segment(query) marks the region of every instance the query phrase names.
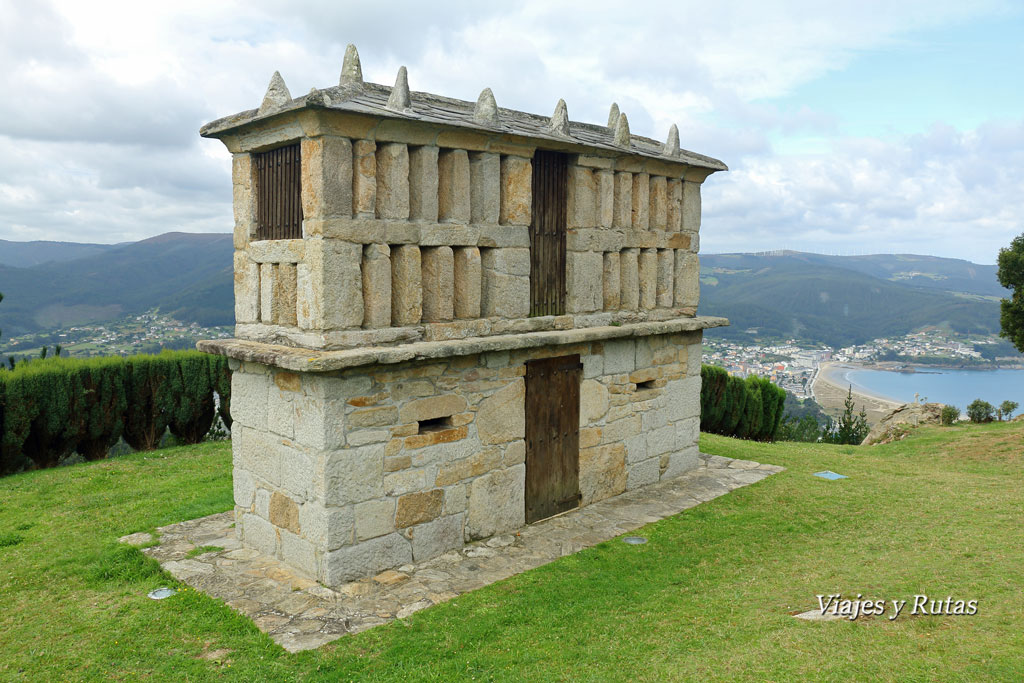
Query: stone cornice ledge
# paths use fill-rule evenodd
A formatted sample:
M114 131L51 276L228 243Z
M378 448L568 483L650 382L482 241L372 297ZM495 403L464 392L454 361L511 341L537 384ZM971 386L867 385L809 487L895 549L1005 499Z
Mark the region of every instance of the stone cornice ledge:
M318 373L376 364L392 364L421 360L430 360L489 352L573 344L624 338L643 337L694 331L729 325L727 318L706 316L661 321L643 322L630 324L479 337L448 341L417 342L395 346L369 347L332 351L321 351L235 339L221 340L205 340L198 342L197 348L202 351L244 361L254 362L293 371Z

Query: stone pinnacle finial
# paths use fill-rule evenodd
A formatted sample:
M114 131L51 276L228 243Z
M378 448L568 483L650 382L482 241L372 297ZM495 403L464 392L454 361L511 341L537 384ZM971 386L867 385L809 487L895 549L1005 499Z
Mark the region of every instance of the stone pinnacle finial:
M619 108L617 103L613 102L610 109L608 120L607 127L611 129L614 129L618 123L620 112Z
M678 156L680 151L679 134L676 124L672 124L670 128L668 136L663 153L667 156Z
M257 113L262 114L277 109L291 101L291 95L283 79L278 71L275 71L270 81L268 88Z
M550 121L550 127L552 131L558 134L566 136L570 135L569 128L569 123L566 104L564 99L559 99Z
M363 79L360 60L357 49L354 44L349 44L346 49L341 73L339 83L342 86L363 86Z
M483 122L496 125L499 123L497 105L493 94L490 88L485 88L481 93L476 104L473 117L477 120Z
M387 109L395 111L406 111L410 109L411 105L411 101L406 67L401 65L397 75L395 84L392 90L386 105Z
M631 143L631 139L628 121L626 114L620 112L614 131L614 144L623 147L630 147Z

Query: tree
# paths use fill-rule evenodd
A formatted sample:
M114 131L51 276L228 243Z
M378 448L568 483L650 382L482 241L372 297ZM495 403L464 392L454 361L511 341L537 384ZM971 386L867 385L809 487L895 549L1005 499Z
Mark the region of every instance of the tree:
M942 407L940 414L940 421L942 425L951 425L960 417L960 410L957 406L947 404Z
M822 432L822 441L828 443L858 445L866 438L870 430L863 406L858 414L854 414L855 406L852 396L852 385L850 385L847 397L844 402L844 411L837 421L829 420Z
M1009 419L1014 411L1019 407L1019 403L1009 400L1004 400L999 407L1000 421L1004 418Z
M1010 340L1019 351L1024 352L1024 233L1012 241L1010 247L1001 249L997 261L998 266L997 275L1000 284L1012 291L1010 299L1001 299L1001 335Z
M967 413L969 418L972 422L979 423L991 422L993 420L994 408L991 404L980 399L977 399L967 406Z

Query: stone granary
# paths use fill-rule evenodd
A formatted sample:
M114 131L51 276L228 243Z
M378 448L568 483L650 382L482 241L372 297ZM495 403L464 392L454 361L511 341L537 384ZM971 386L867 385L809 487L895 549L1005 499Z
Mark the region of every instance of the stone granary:
M294 98L276 72L260 108L211 122L200 134L221 140L233 155L236 339L200 342L200 349L233 358L232 410L236 528L241 541L312 575L328 586L434 556L486 537L685 472L697 465L702 328L727 324L723 318L697 317L700 184L725 164L681 149L674 125L665 144L630 134L626 116L614 104L606 126L572 122L561 100L550 118L499 108L489 88L473 103L410 91L404 66L392 88L364 82L357 52L349 45L338 85Z

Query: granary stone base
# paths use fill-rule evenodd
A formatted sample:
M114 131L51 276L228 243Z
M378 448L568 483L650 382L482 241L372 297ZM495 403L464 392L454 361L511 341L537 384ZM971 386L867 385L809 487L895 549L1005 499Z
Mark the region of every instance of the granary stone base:
M516 529L524 524L525 439L525 361L579 353L583 366L580 408L579 486L582 506L686 472L698 465L701 331L649 336L546 345L384 365L379 363L326 372L297 372L264 362L233 360L232 405L236 531L242 543L277 557L331 586L397 566L434 557L473 540Z

